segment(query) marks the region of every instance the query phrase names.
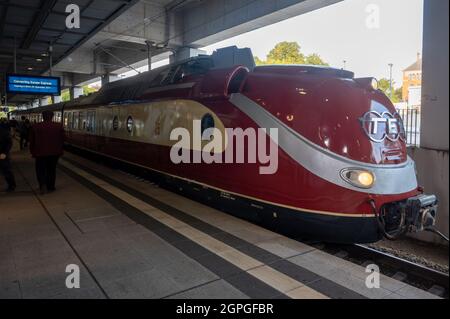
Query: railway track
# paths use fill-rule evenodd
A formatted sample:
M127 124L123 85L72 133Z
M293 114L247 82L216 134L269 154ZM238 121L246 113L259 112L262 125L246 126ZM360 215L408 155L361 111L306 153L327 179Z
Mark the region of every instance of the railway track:
M344 245L341 244L317 243L311 245L318 249L363 266L370 264L374 264L378 265L382 274L404 282L415 287L422 289L441 297L449 299L449 275L447 274L393 255L385 252L380 251L362 244Z

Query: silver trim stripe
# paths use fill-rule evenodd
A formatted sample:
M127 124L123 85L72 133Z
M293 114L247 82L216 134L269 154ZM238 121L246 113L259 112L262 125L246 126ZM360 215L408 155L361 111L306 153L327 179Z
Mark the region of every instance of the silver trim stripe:
M313 143L292 129L258 104L244 95L239 93L231 95L230 102L252 119L262 128L278 128L278 143L279 147L298 163L303 167L312 173L336 185L359 192L382 195L406 193L417 188L417 181L415 173L414 163L409 156L405 163L397 165L379 165L366 163L352 160L331 152ZM356 168L370 170L376 177L376 181L373 187L369 189L362 189L349 184L340 177L341 170L348 168Z

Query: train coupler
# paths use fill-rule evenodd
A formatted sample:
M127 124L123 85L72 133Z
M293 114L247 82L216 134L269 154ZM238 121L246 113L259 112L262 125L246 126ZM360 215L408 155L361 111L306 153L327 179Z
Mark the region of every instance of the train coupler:
M407 232L432 231L434 227L437 213L437 199L435 195L429 195L421 194L402 201L385 204L381 208L379 213L377 213L377 218L380 230L387 239L395 240ZM374 211L376 212L375 206L373 205Z
M423 231L435 226L437 211L437 205L438 201L435 195L430 195L422 194L408 199L407 198L405 207L406 211L406 223L409 227L409 231L414 232Z

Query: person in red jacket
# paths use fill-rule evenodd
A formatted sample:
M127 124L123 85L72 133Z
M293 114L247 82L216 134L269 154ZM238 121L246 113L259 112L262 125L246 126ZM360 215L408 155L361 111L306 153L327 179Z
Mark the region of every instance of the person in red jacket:
M44 111L42 115L44 121L33 125L30 134L30 151L35 160L36 173L40 188L41 195L47 192L53 192L55 189L56 171L56 167L59 157L63 154L64 132L63 125L52 121L54 113L50 111Z

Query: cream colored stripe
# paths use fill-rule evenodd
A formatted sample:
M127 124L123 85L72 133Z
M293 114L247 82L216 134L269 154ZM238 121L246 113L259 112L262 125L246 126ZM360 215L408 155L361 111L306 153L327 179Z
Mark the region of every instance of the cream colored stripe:
M148 215L219 256L258 279L264 282L275 289L293 298L319 298L326 299L326 296L308 287L294 279L266 265L251 257L220 241L173 217L106 182L70 164L66 160L61 160L61 164L75 173L83 177L134 207L142 211Z

